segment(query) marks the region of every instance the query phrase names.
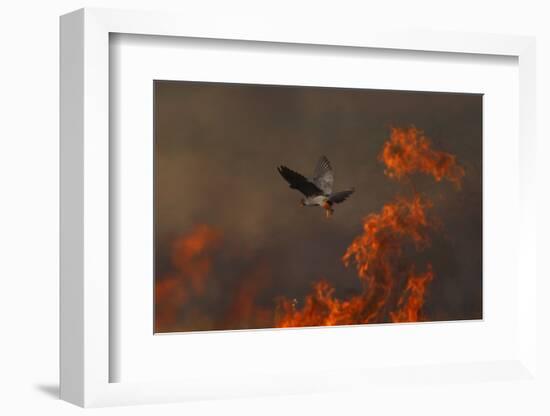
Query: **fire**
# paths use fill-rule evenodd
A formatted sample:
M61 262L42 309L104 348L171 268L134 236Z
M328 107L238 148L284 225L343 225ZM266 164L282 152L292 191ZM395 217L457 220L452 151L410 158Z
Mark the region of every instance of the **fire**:
M206 280L211 270L211 256L219 248L222 237L221 232L214 228L207 225L202 224L196 226L187 234L182 235L173 242L171 256L172 272L161 279L155 280L155 326L157 331L164 331L175 326L182 307L190 297L203 294Z
M268 265L264 262L260 262L238 279L240 283L234 291L231 303L227 311L224 327L233 329L242 328L251 328L271 326L273 321L273 310L261 308L256 305L256 299L259 293L268 285L270 278L270 271Z
M212 259L221 247L222 233L209 225L199 225L173 242L171 254L172 271L155 283L155 323L157 331L190 329L180 322L184 312L193 323L193 329L235 329L239 328L325 326L394 322L416 322L428 319L423 311L430 284L436 276L431 264L425 265L419 274L410 254L422 251L431 245L431 234L438 229L431 215L432 201L414 189L410 196L398 196L392 201L383 205L379 212L370 213L363 218L361 230L342 255L343 266L356 269L359 288L356 295L338 299L334 286L324 279L314 283L311 291L302 302L284 297L277 299L275 311L260 305L259 295L271 282L271 273L266 261L259 261L236 279L237 284L228 289L232 295L223 305L224 316L220 319L211 317L200 303L214 292L206 291L208 278L212 271ZM406 129L392 128L389 139L385 142L379 158L386 166L385 175L396 180L403 180L416 173L425 173L437 181L448 180L459 189L465 174L464 168L458 164L454 155L433 149L423 132L413 126ZM186 310L190 301L197 298L199 307ZM196 316L208 324L196 324ZM327 217L331 213L330 207L325 206Z
M422 307L424 303L425 296L428 284L433 280L434 276L431 264L428 264L428 270L424 273L419 275L415 275L413 270L410 275L407 282L406 288L399 300L397 305L398 309L390 314L392 322L415 322L422 321L423 317L421 314Z
M413 173L419 172L433 176L437 182L446 179L453 183L460 190L462 179L465 174L464 168L458 165L455 156L445 152L433 150L429 139L425 136L423 132L412 125L409 129L391 128L390 136L389 140L385 143L381 152L379 158L386 166L385 173L391 178L399 180Z
M391 263L401 254L404 244L410 240L419 250L429 244L429 237L428 233L429 227L426 210L431 207L431 203L416 194L411 198L398 198L395 202L385 205L379 214L369 214L363 221L363 233L354 240L345 252L343 260L347 267L354 261L360 278L369 280L382 272L389 270Z
M237 284L231 291L230 301L222 317L212 316L211 312L205 308L203 301L212 297L212 291L207 292L214 256L219 253L222 246L222 232L211 226L203 224L196 226L189 232L180 236L172 242L170 262L173 270L155 282L155 331L160 332L217 329L234 329L273 326L273 310L256 306L256 298L267 285L270 277L270 272L267 263L260 261L240 275L235 276ZM219 289L220 281L210 286Z
M384 205L379 213L372 213L363 218L362 233L349 245L342 258L345 267L355 266L362 289L360 294L343 300L334 296L335 289L327 282L322 280L314 284L312 293L306 296L302 307L298 307L298 301L279 298L275 320L277 327L316 326L389 322L414 322L425 320L422 312L429 285L436 275L429 263L425 272L417 274L407 255L410 250L421 251L431 244L430 233L437 228L433 219L428 215L432 202L414 190L412 197L398 197L392 202ZM438 182L446 178L459 190L466 170L458 164L454 155L432 149L430 141L421 130L411 125L408 129L392 128L389 139L385 142L379 158L386 166L385 174L392 179L403 180L415 173L423 173L431 176Z
M363 318L366 301L364 294L360 296L354 296L347 300L340 300L334 297L334 289L326 280L322 280L314 284L314 289L312 294L306 296L304 306L300 309L296 309L296 301L283 298L279 300L276 313L276 322L278 327L321 326L343 325L361 323L368 323Z
M380 213L369 214L363 221L363 233L356 238L347 249L342 260L346 266L354 265L362 285L361 294L342 300L334 298L334 288L324 280L315 283L313 293L307 296L301 309L296 308L296 302L284 298L279 300L276 322L278 327L360 324L379 322L387 322L389 318L387 312L393 293L403 276L400 270L403 260L403 251L411 245L417 250L421 250L430 244L428 232L431 227L426 212L432 205L416 194L411 198L398 198L395 202L384 205Z
M368 301L365 307L365 323L383 321L383 313L394 288L400 279L398 269L403 261L402 257L404 249L411 243L417 250L421 250L430 244L429 232L431 226L427 218L427 211L431 206L430 202L416 194L411 198L398 198L395 202L385 205L379 214L369 214L363 221L363 233L356 238L347 249L343 257L343 261L346 266L354 264L357 270L358 276L364 283L365 297Z
M221 233L217 230L205 224L202 224L195 227L190 234L181 236L173 244L171 260L173 265L183 280L188 280L193 290L197 294L201 294L204 290L205 280L210 272L211 266L210 256L211 252L219 247L221 240Z

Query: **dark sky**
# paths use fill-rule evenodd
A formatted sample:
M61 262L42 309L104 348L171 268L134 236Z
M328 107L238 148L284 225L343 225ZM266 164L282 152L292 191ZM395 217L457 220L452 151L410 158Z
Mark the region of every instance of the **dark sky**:
M436 276L430 286L424 309L431 320L453 320L481 318L482 304L482 199L482 95L442 93L186 82L155 81L156 212L156 280L161 281L173 272L171 248L176 238L190 233L197 224L205 224L221 232L221 243L209 256L210 264L203 291L187 297L175 314L175 321L164 330L225 329L266 326L266 320L250 318L250 311L236 313L234 318L229 317L243 293L253 295L254 311L273 311L276 296L303 299L315 281L324 278L336 287L336 295L344 297L358 290L359 284L355 270L344 268L341 258L349 244L361 231L361 219L371 212L377 212L397 195L410 193L410 185L391 180L384 173L384 166L377 158L392 127L417 126L431 139L433 148L453 154L466 172L460 192L447 182L436 183L431 177L416 175L412 178L417 189L434 201L433 213L441 223L441 229L433 235L433 244L420 256L432 262ZM335 189L355 188L356 192L345 203L335 206L335 215L327 221L321 209L299 207L301 194L289 188L275 169L281 163L310 177L320 155L326 155L334 168Z

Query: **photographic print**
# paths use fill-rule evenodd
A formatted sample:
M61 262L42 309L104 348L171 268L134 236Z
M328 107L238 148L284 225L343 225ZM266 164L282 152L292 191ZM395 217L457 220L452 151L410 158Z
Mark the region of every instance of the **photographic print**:
M262 85L158 80L154 82L155 244L154 333L301 327L482 319L482 94L297 86Z

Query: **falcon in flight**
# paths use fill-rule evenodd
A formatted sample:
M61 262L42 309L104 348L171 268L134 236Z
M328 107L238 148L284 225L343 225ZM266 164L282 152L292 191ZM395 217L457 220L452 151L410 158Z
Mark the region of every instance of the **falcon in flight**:
M313 173L313 177L309 179L285 166L279 166L278 171L281 175L289 184L291 188L299 191L306 197L301 199L301 206L321 206L325 211L327 219L334 213L333 204L343 202L354 192L353 188L337 192L332 192L334 177L332 168L328 159L323 155L319 160Z

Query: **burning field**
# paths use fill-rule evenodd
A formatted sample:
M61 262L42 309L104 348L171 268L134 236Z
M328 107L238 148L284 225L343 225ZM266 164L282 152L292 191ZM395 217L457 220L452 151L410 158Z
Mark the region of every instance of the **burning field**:
M216 224L200 223L169 239L166 266L155 280L155 332L347 325L395 322L416 322L441 319L443 315L436 310L433 317L425 307L431 301L431 288L438 280L450 278L437 269L438 258L429 249L446 234L445 219L437 215L438 203L447 201L446 195L462 192L462 184L469 173L455 156L435 147L419 128L412 126L404 128L391 127L375 162L396 193L373 212L363 212L362 217L350 218L354 235L339 252L322 249L324 239L315 241L320 251L332 253L333 261L338 261L342 270L339 276L306 276L309 293L304 293L285 276L279 276L271 255L235 245L230 232ZM428 179L438 185L437 193L424 190ZM316 227L331 227L330 221L320 217L316 219ZM339 278L343 279L350 290L339 289ZM368 190L357 188L357 194ZM352 272L356 281L349 281ZM307 216L313 212L300 212Z

